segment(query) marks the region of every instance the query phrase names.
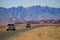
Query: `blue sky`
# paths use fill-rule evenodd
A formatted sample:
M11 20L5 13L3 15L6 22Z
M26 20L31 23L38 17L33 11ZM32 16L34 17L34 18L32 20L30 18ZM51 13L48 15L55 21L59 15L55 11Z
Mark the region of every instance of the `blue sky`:
M36 5L45 6L53 7L60 8L60 0L0 0L0 7L4 7L8 8L13 7L24 6L25 7L32 6Z

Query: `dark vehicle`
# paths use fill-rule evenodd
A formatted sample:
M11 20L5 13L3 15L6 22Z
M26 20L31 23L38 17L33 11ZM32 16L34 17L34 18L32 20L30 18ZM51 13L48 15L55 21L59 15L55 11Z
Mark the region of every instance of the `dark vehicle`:
M27 22L26 28L29 29L31 28L31 25L28 23Z
M9 24L8 23L7 28L8 26L7 31L11 30L15 31L15 25L13 24Z

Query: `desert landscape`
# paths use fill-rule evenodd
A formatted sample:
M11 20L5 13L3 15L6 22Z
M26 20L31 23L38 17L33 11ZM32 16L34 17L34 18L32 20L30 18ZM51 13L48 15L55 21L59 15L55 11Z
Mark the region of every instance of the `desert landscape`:
M0 0L0 40L60 40L60 0Z
M0 40L60 40L60 25L45 25L35 24L31 24L31 28L30 29L26 29L26 24L15 24L16 30L17 31L11 31L13 30L7 31L6 32L7 27L7 24L0 24Z

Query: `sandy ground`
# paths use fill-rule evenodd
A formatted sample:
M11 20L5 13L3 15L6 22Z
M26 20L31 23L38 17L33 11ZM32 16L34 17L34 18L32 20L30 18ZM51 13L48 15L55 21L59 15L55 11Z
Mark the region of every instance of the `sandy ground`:
M16 31L6 31L6 26L8 25L3 26L5 25L0 25L1 26L2 26L0 29L0 40L60 40L60 26L58 25L53 25L49 26L51 25L47 26L43 26L42 28L42 26L37 24L31 25L33 27L30 29L26 29L25 26L27 25L23 24L17 24L16 27ZM2 29L3 29L3 30L2 31Z

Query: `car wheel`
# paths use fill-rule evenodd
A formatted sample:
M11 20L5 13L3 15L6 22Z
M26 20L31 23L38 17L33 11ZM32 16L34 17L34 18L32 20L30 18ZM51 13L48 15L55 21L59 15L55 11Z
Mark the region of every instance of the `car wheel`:
M6 30L9 31L9 29Z
M12 30L15 31L15 29Z

